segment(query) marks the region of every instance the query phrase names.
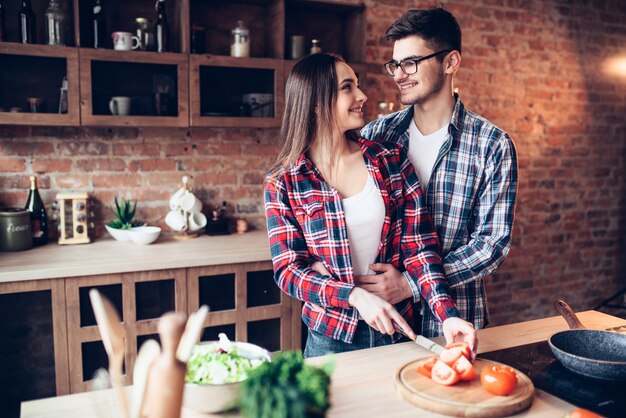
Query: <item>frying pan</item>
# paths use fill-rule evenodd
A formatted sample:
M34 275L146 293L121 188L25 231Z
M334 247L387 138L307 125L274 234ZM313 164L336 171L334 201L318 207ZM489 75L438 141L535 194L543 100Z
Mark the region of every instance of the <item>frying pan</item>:
M554 301L554 306L564 318L571 329L559 332L551 336L548 342L553 353L563 366L576 373L593 378L613 381L626 380L626 335L606 331L592 330L585 329L569 305L562 300Z

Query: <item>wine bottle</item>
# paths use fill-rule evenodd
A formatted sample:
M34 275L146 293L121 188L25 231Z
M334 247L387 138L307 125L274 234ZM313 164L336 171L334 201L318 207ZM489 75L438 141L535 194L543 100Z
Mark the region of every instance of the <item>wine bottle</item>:
M18 13L19 43L32 44L36 43L36 28L35 15L32 9L31 0L22 0L20 9L19 9Z
M38 190L36 178L35 176L30 176L30 189L26 203L25 208L30 214L31 222L31 228L33 240L33 244L36 246L48 244L48 223L46 210Z
M105 25L104 12L102 2L101 0L95 0L92 6L91 22L92 48L106 48L105 41L106 43Z
M170 50L169 45L169 25L167 21L165 2L165 0L157 0L156 6L157 14L157 18L154 29L154 39L157 52L166 52Z

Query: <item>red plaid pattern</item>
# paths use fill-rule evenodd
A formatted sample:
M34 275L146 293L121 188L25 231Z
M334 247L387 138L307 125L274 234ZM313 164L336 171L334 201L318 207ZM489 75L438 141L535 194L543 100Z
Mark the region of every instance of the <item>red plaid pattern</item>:
M308 327L329 337L351 343L358 320L358 312L348 304L348 296L355 285L348 238L341 198L337 191L324 181L320 173L305 154L297 162L284 168L276 167L267 176L264 188L267 225L276 283L284 292L304 302L302 317ZM398 145L360 139L359 143L369 172L379 189L386 208L381 242L376 262L390 263L405 273L430 306L434 315L441 321L451 316L460 316L450 295L438 252L438 242L436 233L429 217L416 174L405 153ZM413 300L408 299L396 305L399 312L412 324ZM309 268L314 261L321 261L332 275L324 276ZM311 303L325 308L325 313L313 311Z

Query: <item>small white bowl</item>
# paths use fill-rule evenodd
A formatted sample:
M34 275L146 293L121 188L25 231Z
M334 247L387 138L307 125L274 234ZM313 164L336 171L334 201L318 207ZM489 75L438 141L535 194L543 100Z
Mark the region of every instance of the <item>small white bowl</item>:
M105 225L105 227L110 236L112 236L115 240L120 241L129 241L130 239L129 230L119 229L113 228L107 225Z
M241 382L222 384L198 384L186 382L183 397L183 405L198 412L207 413L214 413L226 411L235 408L239 402ZM271 363L271 354L266 350L254 344L243 342L239 342L233 341L232 343L237 349L239 354L248 358L262 358ZM198 344L214 344L218 342L212 341L210 342L202 342Z
M134 227L129 230L128 233L130 240L137 244L143 245L147 245L151 244L157 240L161 232L161 228L154 226L141 226L139 227Z

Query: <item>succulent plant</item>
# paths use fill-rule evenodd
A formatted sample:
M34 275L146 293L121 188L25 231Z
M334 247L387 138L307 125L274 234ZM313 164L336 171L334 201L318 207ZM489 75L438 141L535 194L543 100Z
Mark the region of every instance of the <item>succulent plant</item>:
M136 210L137 202L131 203L131 201L121 198L119 203L117 197L115 197L115 209L111 208L117 217L117 219L113 220L108 223L108 226L112 228L119 229L127 230L133 227L139 226L143 225L143 222L137 220L133 220Z

